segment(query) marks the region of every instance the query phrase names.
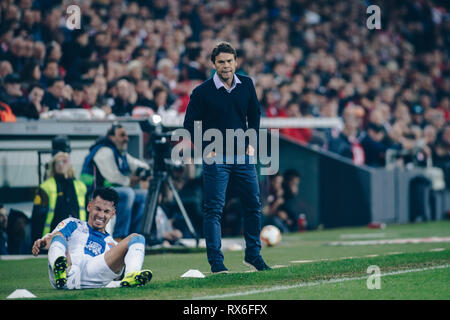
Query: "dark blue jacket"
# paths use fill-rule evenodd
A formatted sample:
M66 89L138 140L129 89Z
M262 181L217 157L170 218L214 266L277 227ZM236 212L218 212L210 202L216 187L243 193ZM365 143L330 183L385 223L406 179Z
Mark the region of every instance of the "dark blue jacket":
M225 153L226 139L226 129L241 129L245 132L249 128L254 129L258 133L260 123L261 109L251 77L236 74L240 81L233 90L229 94L224 87L217 89L212 78L208 79L193 90L188 104L184 121L184 128L190 131L192 141L194 142L194 121L202 121L202 138L204 132L210 128L214 128L221 131L223 139L223 150ZM202 143L202 149L211 143L211 141L207 141ZM235 140L235 153L237 144ZM247 140L246 146L249 144Z
M124 175L130 174L130 170L126 156L126 154L121 154L117 149L115 145L106 137L105 137L98 140L94 145L90 147L89 153L86 157L83 164L82 171L80 176L80 180L84 182L88 189L88 193L93 192L94 182L97 187L104 186L112 186L109 182L104 179L99 170L94 170L95 165L94 160L95 155L99 149L103 147L107 147L111 148L114 154L116 164L120 172Z

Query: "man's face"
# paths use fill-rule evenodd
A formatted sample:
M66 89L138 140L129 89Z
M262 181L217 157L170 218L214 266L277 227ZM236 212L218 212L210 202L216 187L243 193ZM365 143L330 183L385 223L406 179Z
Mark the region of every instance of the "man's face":
M0 208L0 229L2 229L6 230L7 226L8 217L7 214L7 210L4 208Z
M423 114L413 114L412 117L413 122L417 124L421 124L422 123L424 119Z
M94 85L96 86L99 92L99 93L103 94L105 93L107 89L107 85L106 80L103 76L99 76L95 77Z
M62 96L63 90L65 85L64 81L57 81L52 85L54 86L49 87L48 90L51 94L57 98L61 98Z
M29 95L30 99L32 102L36 102L40 103L42 100L44 94L44 90L38 87L34 87L36 88L33 88Z
M127 134L125 128L116 128L115 131L115 135L110 137L111 140L120 152L124 152L127 151L128 147L128 141L129 139Z
M375 141L380 142L384 137L384 132L382 130L378 130L370 129L367 131L369 136Z
M448 145L450 145L450 127L447 126L444 130L442 137L443 141Z
M358 128L359 124L358 119L353 111L344 111L343 118L345 127L350 130L355 130Z
M87 208L89 215L88 222L89 226L95 230L104 231L105 228L110 219L114 216L116 211L113 202L102 199L99 195L97 197L89 202Z
M167 92L165 91L161 91L154 99L157 106L165 106L167 103Z
M144 79L139 81L136 87L136 91L140 94L144 94L145 92L145 91L149 90L149 81Z
M274 189L278 190L282 188L283 178L282 176L276 176L273 181L273 183L272 181L273 187Z
M220 54L215 57L215 60L214 65L216 69L218 75L220 79L226 82L228 81L232 81L236 68L237 64L233 54L229 53L221 52Z
M59 73L58 66L56 62L52 62L47 65L44 71L45 76L52 78L53 77L58 77Z
M83 90L74 90L73 93L73 100L76 106L77 104L77 106L81 105L84 100L85 96L85 94Z
M90 86L85 89L85 94L87 102L92 105L97 101L98 93L98 88L95 86Z
M428 126L424 128L424 137L427 144L433 144L436 139L436 130L433 126L429 125Z
M20 83L13 82L15 83L8 83L5 85L7 93L12 96L17 97L21 96L22 94L20 87Z
M129 86L128 81L124 80L120 80L117 84L118 91L118 95L124 100L127 100L129 96Z
M296 177L295 177L291 179L288 184L290 190L292 194L297 195L299 190L299 188L300 178Z
M11 64L10 65L9 61L2 61L0 64L0 77L4 77L8 74L14 73L13 72L13 70Z

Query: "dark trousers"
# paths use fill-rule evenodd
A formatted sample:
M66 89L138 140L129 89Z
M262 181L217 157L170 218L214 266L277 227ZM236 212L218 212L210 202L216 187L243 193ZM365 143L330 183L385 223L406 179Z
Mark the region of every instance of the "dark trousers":
M232 174L237 190L235 190L240 197L244 214L244 236L246 244L245 255L249 259L259 256L261 247L260 237L261 225L261 205L259 188L255 165L247 162L246 164L209 164L203 163L203 190L204 232L207 250L207 255L208 261L211 265L218 262L222 262L224 258L221 249L221 223L220 223L225 202L227 185Z

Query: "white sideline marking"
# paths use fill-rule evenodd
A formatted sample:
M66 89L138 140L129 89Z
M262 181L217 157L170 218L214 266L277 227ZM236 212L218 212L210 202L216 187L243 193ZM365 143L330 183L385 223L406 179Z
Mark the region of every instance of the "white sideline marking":
M4 261L11 260L23 260L28 259L43 258L47 258L47 254L40 254L36 257L30 254L31 255L0 255L0 260L6 260Z
M372 245L395 244L402 244L433 243L445 243L450 242L450 237L429 237L427 238L412 238L400 239L378 240L372 240L350 241L337 241L329 242L328 245L335 246L345 246L368 245Z
M340 237L342 239L352 239L369 238L383 238L387 235L384 233L367 233L365 234L341 234Z
M273 269L280 268L282 268L289 267L286 265L275 265L270 267Z
M219 299L256 294L299 288L306 287L310 287L320 285L328 284L367 279L369 275L363 276L348 278L350 277L338 278L334 279L300 283L292 285L278 286L274 286L269 288L250 290L249 291L237 292L226 294L197 297L191 298L194 300L198 300ZM449 268L450 264L445 264L432 267L419 268L395 271L382 274L379 276L388 276L395 275L432 270Z
M303 263L309 263L317 261L318 260L293 260L295 261L290 261L290 263L298 264Z

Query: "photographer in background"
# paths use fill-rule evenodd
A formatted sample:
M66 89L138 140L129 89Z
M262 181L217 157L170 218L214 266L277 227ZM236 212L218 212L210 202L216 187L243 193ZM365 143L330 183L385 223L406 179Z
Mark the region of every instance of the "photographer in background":
M138 184L142 179L146 180L150 175L150 168L148 164L132 156L127 152L128 146L128 136L124 127L119 124L113 124L111 128L107 131L106 137L100 139L92 146L84 162L80 179L87 185L89 194L94 189L103 186L108 187L113 187L119 193L119 202L117 209L116 220L113 233L113 237L118 241L126 237L133 232L140 232L147 190L141 189Z

